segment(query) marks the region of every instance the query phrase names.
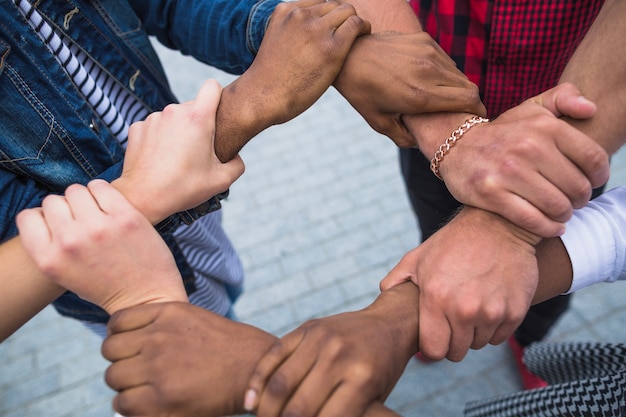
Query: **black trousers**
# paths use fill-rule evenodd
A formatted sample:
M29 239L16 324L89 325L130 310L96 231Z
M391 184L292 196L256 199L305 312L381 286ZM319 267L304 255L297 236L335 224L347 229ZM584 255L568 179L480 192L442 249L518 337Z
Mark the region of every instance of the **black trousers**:
M418 221L423 241L433 234L448 221L461 205L448 191L444 183L434 176L430 170L430 162L418 149L400 149L400 167L410 202ZM516 331L515 335L518 342L523 346L539 341L545 337L551 328L568 308L571 295L562 295L531 307L526 317ZM594 193L594 197L601 194L604 189L596 189Z

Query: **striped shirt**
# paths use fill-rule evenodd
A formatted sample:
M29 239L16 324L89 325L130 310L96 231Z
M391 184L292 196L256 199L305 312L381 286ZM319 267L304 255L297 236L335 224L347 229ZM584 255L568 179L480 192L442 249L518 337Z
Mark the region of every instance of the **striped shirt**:
M127 143L129 125L143 119L150 113L140 100L99 65L70 39L54 29L27 0L13 0L42 40L110 131L123 147ZM243 270L237 255L221 225L221 211L216 211L201 218L189 226L182 225L174 234L189 265L193 269L196 283L196 291L189 296L192 303L219 314L226 315L232 314L229 292L225 286L240 288L243 282ZM104 326L89 322L88 327L102 335L106 335Z

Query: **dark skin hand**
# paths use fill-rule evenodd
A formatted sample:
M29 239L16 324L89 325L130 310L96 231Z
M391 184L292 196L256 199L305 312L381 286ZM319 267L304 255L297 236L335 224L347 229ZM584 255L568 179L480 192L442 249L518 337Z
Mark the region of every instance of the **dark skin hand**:
M407 35L392 33L369 35L370 25L356 15L353 7L347 3L340 5L336 1L303 0L279 4L273 14L259 51L251 67L240 77L224 89L217 116L215 148L220 160L226 161L234 157L249 140L268 127L291 120L312 105L332 83L374 129L390 137L400 146L414 146L415 141L402 123L400 115L442 111L463 111L484 114L485 110L480 100L477 87L469 81L429 35L422 33Z
M297 415L327 417L343 417L360 416L372 401L384 401L401 375L408 361L417 351L417 322L418 308L417 303L419 292L416 286L401 285L381 294L369 307L359 311L344 313L307 322L275 343L257 365L250 379L246 400L246 409L253 410L260 417Z
M292 119L307 109L325 92L335 79L356 38L370 31L369 23L358 17L350 4L340 5L333 1L314 0L280 3L273 13L258 54L249 69L223 91L216 121L216 153L222 162L233 158L248 141L266 128Z
M103 342L102 351L104 357L113 362L106 372L106 382L119 393L112 402L115 410L126 416L206 417L243 414L244 395L247 382L257 362L277 339L273 336L257 328L228 319L187 303L173 302L143 305L116 312L109 322L109 337ZM368 405L364 415L370 417L399 415L375 402Z
M414 147L417 143L402 121L402 115L437 112L466 112L482 115L487 111L480 100L478 89L456 66L454 62L427 33L402 34L391 32L385 32L359 37L353 46L339 75L333 85L365 119L374 130L391 138L398 147Z

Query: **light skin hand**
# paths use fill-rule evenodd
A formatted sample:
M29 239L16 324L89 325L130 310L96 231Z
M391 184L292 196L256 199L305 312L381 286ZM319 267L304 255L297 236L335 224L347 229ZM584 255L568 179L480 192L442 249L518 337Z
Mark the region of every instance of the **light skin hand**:
M116 265L133 252L124 253L112 242L127 242L124 232L140 243L142 232L149 243L136 245L145 253L150 247L157 253L163 249L164 243L146 224L128 203L105 185L96 183L88 185L93 194L83 187L71 186L66 197L52 196L46 199L43 208L28 210L17 216L18 227L25 236L13 239L3 245L3 253L7 253L12 262L6 267L13 270L11 265L19 265L19 280L2 286L3 293L7 296L3 305L11 314L11 320L5 320L0 329L0 340L7 337L44 307L64 292L64 286L111 312L116 309L142 302L186 299L177 270L163 267L159 271L161 290L149 285L134 292L115 294L105 281L77 280L77 271L88 271L81 277L92 276L95 271L87 264L91 261L106 278L122 264L137 275L135 259ZM243 162L237 157L225 165L217 159L213 149L213 138L216 108L219 100L221 88L215 81L208 81L202 88L195 100L178 105L172 105L162 112L153 114L145 121L132 125L129 134L129 142L121 178L113 181L113 185L123 194L154 224L175 212L192 208L229 187L243 172ZM109 269L95 246L102 240L116 260L107 259L115 268ZM169 249L158 263L165 266L171 256ZM120 207L104 209L111 200L120 202ZM129 282L116 284L120 291L133 285ZM137 282L146 283L146 274L139 274ZM85 208L95 217L90 217L79 211ZM95 223L96 217L106 223L99 225ZM124 276L124 271L113 278ZM62 225L71 225L72 229L66 228ZM153 260L142 265L152 265ZM104 230L105 224L112 229ZM14 300L22 300L18 305Z
M102 350L104 357L113 362L106 372L106 382L119 393L113 401L115 410L124 415L167 415L171 417L196 416L206 417L243 414L243 400L246 384L256 363L277 339L273 336L249 325L235 322L190 304L178 303L161 303L135 307L115 313L109 322L109 336L103 343ZM373 403L365 416L398 416L381 405Z
M170 251L151 224L111 185L101 180L94 180L86 186L74 185L67 188L65 196L49 195L43 200L41 208L29 209L19 213L16 220L23 246L40 270L54 283L74 292L82 298L100 306L110 313L127 307L150 302L171 301L186 301L187 297L179 272Z
M462 203L498 213L520 227L544 237L559 236L564 230L564 224L571 216L574 208L579 208L587 203L593 188L603 185L609 179L609 159L603 148L585 134L559 118L562 114L577 118L588 118L594 115L596 108L594 104L581 97L577 88L570 84L562 84L509 110L488 124L479 124L470 129L445 156L440 165L440 172L450 193Z
M485 109L480 100L478 89L456 66L454 62L426 32L420 32L413 34L383 33L360 37L353 46L334 85L337 89L365 119L373 129L389 137L400 147L416 147L417 142L404 124L402 116L421 113L448 111L460 111L485 115Z
M335 79L356 37L370 32L370 24L357 16L353 7L349 4L339 5L336 1L312 0L280 3L274 11L258 53L249 69L231 84L224 89L217 115L216 153L222 161L229 160L252 138L270 126L283 123L299 115L308 108L325 92Z
M407 280L413 281L420 289L420 317L419 322L420 350L426 357L436 360L446 357L452 361L461 361L470 348L477 349L484 347L487 343L499 344L509 336L524 318L537 287L538 273L535 246L539 241L538 237L518 228L496 214L466 206L445 226L415 249L406 254L400 262L380 284L383 291Z
M210 198L226 190L244 171L243 161L236 155L228 163L221 163L214 150L215 117L220 97L221 88L215 80L208 80L201 88L195 99L181 104L170 104L163 111L150 114L146 120L131 125L122 176L113 182L114 186L124 194L134 206L138 209L154 224L174 213L196 207Z
M344 313L307 322L275 343L259 362L251 376L246 395L246 409L261 417L281 415L314 415L322 417L337 416L360 416L372 401L384 401L401 375L408 361L417 349L417 301L419 290L409 282L381 294L373 304L361 311Z

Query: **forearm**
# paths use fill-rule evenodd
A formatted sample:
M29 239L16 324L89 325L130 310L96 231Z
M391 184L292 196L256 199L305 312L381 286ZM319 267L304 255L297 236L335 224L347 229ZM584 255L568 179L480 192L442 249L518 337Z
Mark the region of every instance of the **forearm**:
M216 155L223 162L231 160L245 145L249 141L259 133L276 123L266 111L262 95L266 92L262 91L249 70L223 90L216 117L215 148Z
M532 301L533 305L557 296L566 292L571 286L573 273L572 268L568 254L560 238L543 239L536 247L536 252L539 274L539 279L538 286Z
M421 32L422 28L412 9L406 0L339 0L339 3L348 3L354 6L359 16L371 23L372 33L392 31L407 34Z
M63 293L64 289L51 282L37 268L22 246L20 238L16 237L0 245L0 257L3 261L4 278L0 284L0 315L2 319L0 323L0 342L3 341L55 299Z
M569 62L561 77L560 82L570 82L577 86L586 97L597 104L598 110L592 119L568 121L598 142L610 154L616 152L626 139L626 120L623 116L623 111L626 105L626 54L620 52L623 48L622 42L626 37L626 2L618 0L607 0L591 28Z

